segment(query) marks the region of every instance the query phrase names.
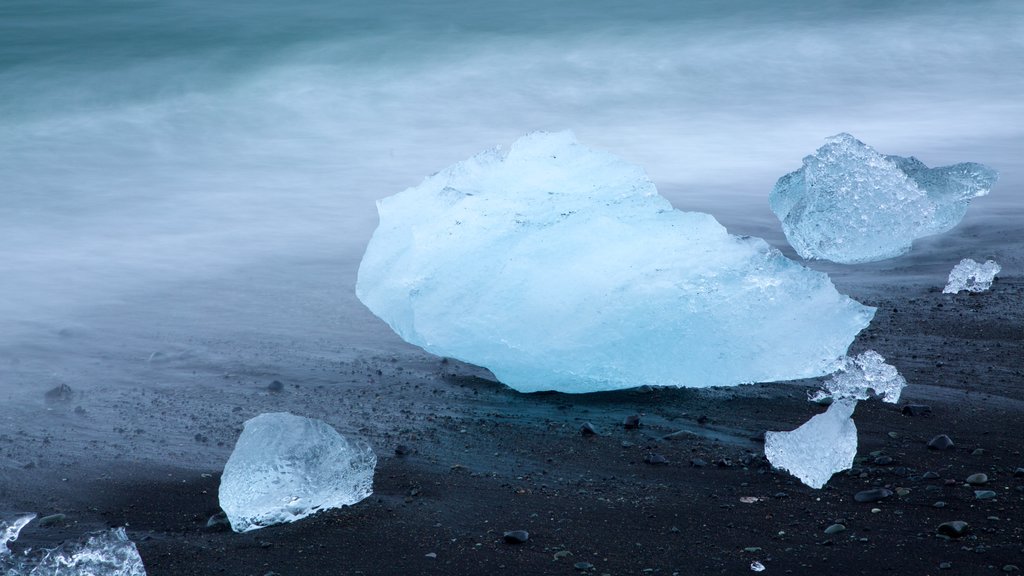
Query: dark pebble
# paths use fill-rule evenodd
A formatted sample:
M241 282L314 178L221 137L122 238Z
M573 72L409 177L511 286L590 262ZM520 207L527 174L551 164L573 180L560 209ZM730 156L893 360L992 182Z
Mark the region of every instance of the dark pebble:
M875 458L873 462L876 465L882 466L889 465L893 463L893 459L888 456L880 456Z
M692 467L701 468L707 466L707 462L705 460L698 458L691 459L690 464Z
M836 523L831 525L824 530L825 535L833 535L842 532L846 530L846 526L840 523Z
M625 429L638 429L640 426L640 415L634 414L625 417L623 421L623 425Z
M212 532L231 531L231 525L225 512L222 511L209 517L204 528L208 531Z
M970 531L970 526L966 522L957 520L943 523L938 526L937 530L938 534L956 538L958 538L966 534Z
M56 525L61 524L66 520L66 515L62 513L58 513L43 517L37 521L37 525L43 527L47 527Z
M943 501L936 501L933 505L934 508L945 508L947 504Z
M508 531L504 533L503 538L506 543L513 544L521 544L527 542L529 538L529 533L524 530L514 530L512 531Z
M1024 468L1017 468L1014 473L1015 478L1016 477L1024 477Z
M574 569L582 571L588 571L593 569L595 567L591 563L585 562L578 562L574 564Z
M46 401L51 403L64 402L70 401L73 397L74 393L71 387L66 384L61 384L49 390L44 395Z
M284 387L283 383L278 380L274 380L267 386L267 390L272 393L278 393L283 391Z
M988 481L988 476L984 473L976 473L972 474L966 478L966 483L973 485L985 485Z
M892 496L893 492L884 488L877 488L859 492L854 495L854 501L862 503L872 503Z
M974 493L976 499L981 500L986 500L994 498L998 495L996 492L989 490L976 490Z
M655 453L651 453L645 457L645 463L652 465L666 465L669 463L668 459L664 456L660 454Z
M953 565L949 562L941 562L939 565L939 569L946 570L951 569Z
M590 422L585 422L580 429L580 434L585 437L590 436L594 436L599 435L595 428Z
M927 414L931 414L932 411L930 406L921 404L908 404L903 406L901 412L903 415L914 416L921 416Z
M955 445L952 440L948 435L942 434L934 437L928 442L927 447L930 449L939 450L943 450L951 448Z
M939 474L933 471L927 471L922 475L922 479L928 480L932 479L936 479L941 478Z
M395 447L394 451L397 456L404 456L409 454L413 451L408 447L404 445L400 444Z

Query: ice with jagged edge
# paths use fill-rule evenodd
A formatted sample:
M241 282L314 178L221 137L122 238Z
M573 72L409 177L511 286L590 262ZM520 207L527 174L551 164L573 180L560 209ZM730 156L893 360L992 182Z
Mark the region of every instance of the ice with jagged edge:
M780 178L770 194L770 207L779 218L788 241L802 257L852 264L892 258L908 251L914 239L947 231L957 225L965 214L971 199L987 194L998 177L995 170L977 163L965 163L930 169L917 159L881 154L850 135L843 133L826 140L826 144L804 159L802 168Z
M364 441L347 439L324 421L283 413L265 413L248 420L223 471L219 492L219 502L235 532L245 532L276 524L295 521L322 510L355 504L371 494L373 477L377 459L372 449Z
M869 323L875 310L838 293L828 277L791 261L759 238L732 236L709 214L675 210L658 192L642 169L620 158L579 144L571 133L533 133L515 142L507 152L496 148L456 164L377 204L380 221L361 262L356 290L360 300L405 340L440 356L452 357L489 368L500 381L522 392L549 390L578 393L652 385L699 387L804 378L830 373L857 333Z
M873 395L889 403L897 403L903 389L906 385L906 381L893 365L887 364L882 356L873 350L869 350L857 356L843 358L839 369L833 377L824 383L821 389L809 397L811 401L820 402L827 399L847 398L861 400L867 399Z
M959 293L960 291L981 292L988 290L991 286L996 276L1001 270L1001 266L993 260L987 260L983 265L970 258L964 258L950 271L948 282L942 293Z
M81 539L67 542L53 549L30 550L23 554L16 555L7 550L6 543L16 539L21 529L34 518L33 514L18 518L9 524L0 520L0 575L13 576L146 576L144 564L136 546L126 535L124 528L117 528L88 535Z
M852 398L838 398L830 405L825 413L816 415L795 430L788 432L765 432L765 455L773 466L787 471L812 488L819 489L825 485L833 474L851 468L857 451L857 429L852 416L858 401Z

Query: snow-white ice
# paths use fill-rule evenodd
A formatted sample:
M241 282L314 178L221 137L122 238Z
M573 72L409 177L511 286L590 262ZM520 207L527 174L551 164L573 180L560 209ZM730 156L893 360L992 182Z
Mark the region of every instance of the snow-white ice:
M897 403L903 389L906 385L906 381L893 365L887 364L882 356L873 350L869 350L855 357L844 357L837 373L829 380L823 384L822 390L817 391L811 398L812 401L820 401L826 398L848 398L860 400L868 399L872 394L889 403Z
M773 466L787 471L812 488L819 489L829 480L834 473L849 469L852 465L857 451L857 430L852 416L858 400L847 398L838 398L830 405L825 413L817 415L791 432L765 432L765 455Z
M431 352L487 367L504 383L520 391L588 392L648 385L709 386L813 377L831 372L857 333L870 322L875 310L838 293L827 276L794 263L759 238L731 236L710 214L677 211L659 194L642 169L615 156L580 145L571 133L534 133L516 141L507 152L492 149L428 177L421 184L378 202L380 221L360 265L356 295L404 339Z
M846 133L829 138L814 154L803 158L803 168L781 177L770 194L770 207L780 220L789 243L804 258L824 259L847 264L880 260L897 256L909 250L914 239L947 231L957 225L965 214L971 199L987 194L998 177L995 170L977 163L965 163L931 169L915 158L883 155Z
M29 550L22 554L14 555L0 545L0 574L7 576L146 576L144 565L135 545L127 536L123 527L91 534L81 539L69 541L53 549ZM7 525L1 521L4 532L0 532L0 539L14 540L21 528L36 516L30 515L15 520L13 524Z
M947 284L942 293L956 293L966 290L972 292L982 292L990 288L995 277L1001 270L1001 266L993 260L987 260L983 265L969 258L964 258L950 272Z
M348 440L324 421L283 413L267 413L248 420L223 471L219 492L220 505L236 532L244 532L272 525L299 520L321 510L355 504L371 494L376 457L371 448L361 440Z
M0 518L0 557L9 554L8 543L17 540L21 530L37 516L34 513L21 516L8 521Z

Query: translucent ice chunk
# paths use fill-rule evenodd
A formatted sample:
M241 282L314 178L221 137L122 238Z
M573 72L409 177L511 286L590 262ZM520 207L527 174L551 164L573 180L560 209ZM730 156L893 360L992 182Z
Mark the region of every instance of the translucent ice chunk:
M812 155L804 158L802 168L780 178L769 196L771 208L781 221L785 235L792 246L804 258L824 259L846 264L881 260L908 252L914 239L944 232L954 227L963 217L971 199L987 194L997 178L997 172L981 164L965 163L931 169L915 158L883 155L848 134L840 134L831 138Z
M838 293L827 276L796 264L758 238L732 236L709 214L675 211L638 166L578 144L571 133L535 133L517 140L507 153L494 149L447 168L417 186L378 202L380 221L361 263L356 291L362 302L406 340L431 352L488 367L501 382L523 392L549 390L578 393L652 385L699 387L804 378L828 373L875 311Z
M248 420L225 467L219 490L220 504L236 532L245 532L276 524L295 521L321 510L355 504L371 494L376 457L371 448L362 441L348 440L323 421L282 413L267 413Z
M29 514L14 519L10 521L0 520L0 556L9 554L8 543L17 540L22 528L35 518L36 514Z
M992 260L988 260L983 265L969 258L960 261L950 272L947 284L942 293L957 293L964 290L975 292L981 292L989 289L995 277L1001 270L1001 266Z
M898 402L902 390L906 385L906 380L900 375L895 367L886 363L884 358L872 349L852 358L848 357L844 358L838 372L829 380L823 384L823 389L812 395L811 401L820 401L827 398L848 398L862 400L869 398L872 392L886 402L891 403Z
M765 454L772 466L788 471L810 487L818 489L825 485L834 473L849 469L852 465L857 452L857 430L852 416L858 400L841 397L831 404L825 413L817 415L798 428L790 432L765 432Z
M145 576L146 572L141 558L135 545L127 536L122 527L89 535L84 539L66 543L56 548L32 551L22 555L0 554L0 572L5 576Z

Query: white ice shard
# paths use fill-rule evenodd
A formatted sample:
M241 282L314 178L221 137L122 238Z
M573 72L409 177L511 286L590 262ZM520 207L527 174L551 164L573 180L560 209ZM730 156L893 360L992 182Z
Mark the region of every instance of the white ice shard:
M961 260L951 271L948 278L948 282L942 293L957 293L964 290L972 292L981 292L989 289L995 277L1001 270L1001 266L992 260L987 260L983 265L969 258Z
M245 532L276 524L295 521L321 510L355 504L371 494L376 457L371 448L362 441L346 439L324 421L283 413L267 413L248 420L225 466L219 490L219 501L235 532Z
M811 377L831 372L857 333L869 323L875 310L838 293L827 276L794 263L759 238L732 236L710 214L676 211L637 165L579 144L571 133L534 133L515 142L507 152L492 150L451 166L414 187L378 202L380 221L361 263L356 291L361 301L405 340L438 355L452 357L489 368L501 382L523 392L550 390L578 393L652 385L701 387Z
M831 404L825 413L815 416L798 428L790 432L765 432L765 456L774 467L788 471L810 487L818 489L825 485L834 473L849 469L852 465L857 452L857 430L852 416L858 400L841 397Z
M36 517L36 514L28 514L16 518L10 521L0 520L0 557L10 553L7 544L16 540L24 527Z
M68 542L54 549L35 550L19 556L0 553L0 574L7 576L146 576L144 565L135 545L127 536L122 527L92 534L80 540ZM31 520L34 516L29 516L25 521Z
M822 389L811 396L811 401L819 401L829 398L835 399L844 398L863 400L868 399L872 393L888 403L897 403L906 382L894 366L887 364L882 356L873 350L869 350L853 358L849 357L844 358L838 371L831 379L824 383Z
M769 196L771 208L780 220L789 243L804 258L824 259L847 264L881 260L908 252L914 239L948 231L962 219L972 198L986 195L998 177L996 171L978 163L965 163L931 169L915 158L883 155L846 133L829 138L814 154L804 158L802 168L780 178Z

